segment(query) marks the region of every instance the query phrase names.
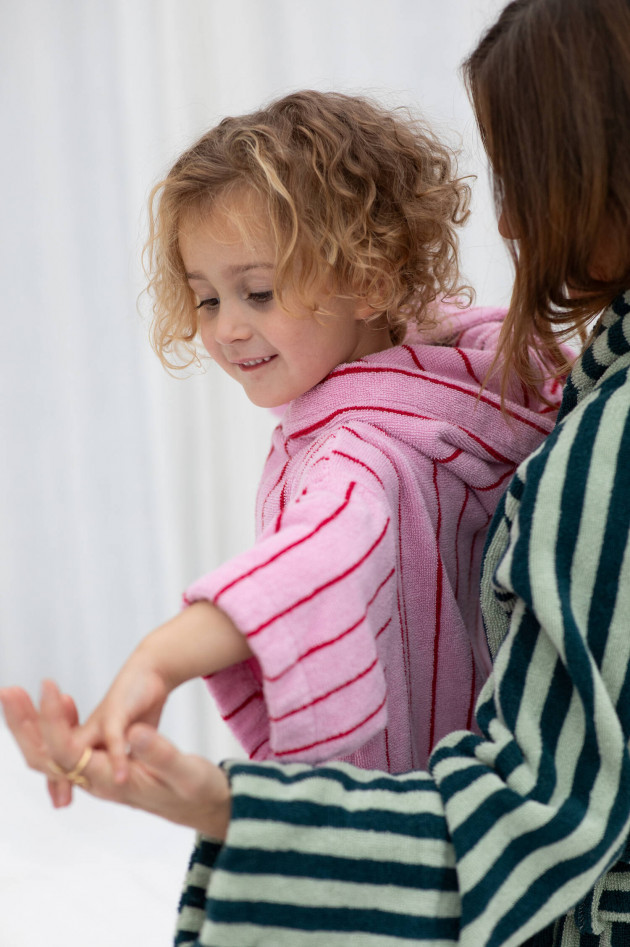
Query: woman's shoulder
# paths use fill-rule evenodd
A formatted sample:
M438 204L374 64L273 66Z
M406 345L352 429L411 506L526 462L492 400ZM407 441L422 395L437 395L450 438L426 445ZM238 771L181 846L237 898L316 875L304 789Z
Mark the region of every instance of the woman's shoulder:
M621 447L623 442L630 437L630 353L614 364L568 413L562 415L554 431L554 437L550 440L549 449L571 451L574 460L610 453L607 460L616 462L618 447L609 453L614 445ZM601 457L601 461L606 461L606 457Z
M630 363L610 373L567 414L538 449L519 466L506 494L505 510L509 521L518 516L520 535L528 540L535 537L536 544L552 544L556 526L568 542L570 537L586 536L585 530L596 530L598 534L610 523L622 531L630 526Z

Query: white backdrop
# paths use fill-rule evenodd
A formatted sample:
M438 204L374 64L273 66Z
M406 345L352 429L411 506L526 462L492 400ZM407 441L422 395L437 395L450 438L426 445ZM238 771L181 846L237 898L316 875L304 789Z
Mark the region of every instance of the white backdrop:
M225 114L246 111L286 91L308 87L374 94L388 103L418 105L445 134L459 133L464 148L460 169L478 174L472 218L463 235L463 265L481 303L504 303L509 296L510 265L496 233L483 156L457 69L502 0L195 0L0 0L0 178L2 182L0 386L0 685L20 684L36 694L42 676L51 676L77 698L82 715L89 712L138 638L177 610L184 585L252 540L255 485L274 419L249 404L233 381L211 372L179 381L166 375L148 346L146 326L135 308L143 280L139 262L147 192L186 144ZM201 686L191 683L174 695L163 728L182 745L218 759L235 751ZM0 812L10 821L21 789L21 767L14 761L3 773ZM21 915L13 886L8 912L17 926L5 942L0 919L0 947L37 942L16 933ZM24 811L24 825L45 826L53 816L43 809L37 819ZM87 806L62 824L80 834ZM0 899L11 871L3 876L2 839L7 837L0 822ZM54 864L56 846L39 849L39 858ZM149 943L114 936L112 927L103 943ZM48 926L48 944L63 943L55 924Z

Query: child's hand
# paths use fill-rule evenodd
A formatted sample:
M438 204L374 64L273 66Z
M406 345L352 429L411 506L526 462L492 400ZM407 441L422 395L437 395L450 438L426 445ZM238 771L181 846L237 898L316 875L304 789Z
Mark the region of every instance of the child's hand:
M252 656L247 641L224 612L208 602L202 601L191 605L178 615L149 634L136 649L117 676L105 697L80 730L81 747L106 747L110 757L116 782L124 783L128 773L126 732L133 723L146 723L156 728L169 693L183 682L196 677L213 673Z
M128 774L127 745L126 732L132 724L143 722L157 728L163 707L172 688L142 649L138 649L131 656L118 674L106 695L79 731L79 740L82 746L104 747L109 754L115 781L120 784L126 781Z

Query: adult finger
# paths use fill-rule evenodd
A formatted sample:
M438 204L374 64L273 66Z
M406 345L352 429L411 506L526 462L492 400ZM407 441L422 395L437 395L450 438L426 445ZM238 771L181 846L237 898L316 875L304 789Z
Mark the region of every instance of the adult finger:
M6 721L29 767L47 775L48 792L55 808L68 805L72 798L72 790L69 782L50 775L50 757L42 736L39 715L28 694L21 687L5 688L0 691L0 697ZM76 712L74 702L70 700L72 706L66 701L64 707L70 721Z
M69 722L65 705L60 692L56 685L51 680L45 680L42 684L40 704L40 725L42 737L49 757L62 769L68 771L74 769L83 749L75 737L75 731Z
M49 796L55 808L60 808L67 807L72 801L72 785L66 780L56 778L51 776L47 780L47 787Z
M23 689L15 687L1 689L0 696L6 722L27 763L31 768L46 771L46 752L39 726L38 714L29 696Z
M78 711L75 703L72 697L68 694L62 694L61 698L65 715L68 722L71 727L77 727L79 723Z
M122 784L127 781L129 773L127 751L127 741L124 734L124 721L114 719L109 722L105 730L105 742L112 764L114 779L117 784Z
M72 802L73 794L72 784L67 780L62 779L55 775L47 778L47 787L50 798L55 808L61 808L69 806ZM62 694L61 699L65 716L68 723L71 727L77 727L79 720L78 713L75 702L69 694Z
M111 760L115 782L119 784L126 782L128 774L127 741L125 735L125 730L127 723L124 717L108 709L106 723L102 723L102 711L100 706L76 732L77 741L83 746L99 747L104 746L109 754Z
M187 757L155 729L145 724L136 724L128 731L128 740L132 758L141 762L146 766L167 785L174 785L188 774L186 763Z
M228 827L231 810L229 783L223 770L202 757L181 752L154 729L144 724L136 724L128 732L132 763L137 762L163 787L164 792L160 794L148 794L142 791L137 799L127 801L178 823L188 825L216 838L224 838Z
M7 723L12 727L18 727L26 720L37 720L37 712L28 694L22 688L16 687L8 687L0 689L0 698Z
M73 785L67 780L62 778L55 774L47 778L47 787L49 796L55 808L63 808L68 806L72 803L73 795ZM73 728L77 727L79 722L78 710L72 697L68 694L61 694L61 700L63 713L69 726Z

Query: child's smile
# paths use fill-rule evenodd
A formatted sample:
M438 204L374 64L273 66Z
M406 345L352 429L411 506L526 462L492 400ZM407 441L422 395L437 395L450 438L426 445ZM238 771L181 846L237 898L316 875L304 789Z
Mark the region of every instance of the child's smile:
M198 331L203 344L214 361L241 384L252 402L263 407L274 407L295 399L319 383L339 364L355 360L391 345L387 330L375 329L365 323L366 310L361 299L333 296L325 299L326 314L313 312L295 304L288 313L274 297L275 247L270 235L259 225L248 240L229 213L218 209L204 221L192 223L180 232L180 250L190 285L198 299ZM247 205L246 216L252 215L251 205Z
M236 362L241 369L246 371L255 369L262 365L266 364L277 356L274 355L272 356L268 356L264 358L255 360L249 360L241 362Z

